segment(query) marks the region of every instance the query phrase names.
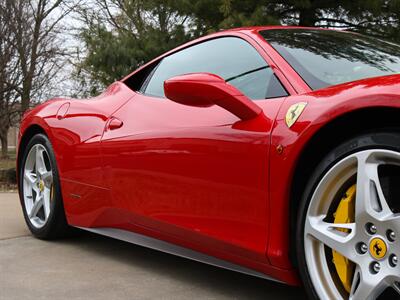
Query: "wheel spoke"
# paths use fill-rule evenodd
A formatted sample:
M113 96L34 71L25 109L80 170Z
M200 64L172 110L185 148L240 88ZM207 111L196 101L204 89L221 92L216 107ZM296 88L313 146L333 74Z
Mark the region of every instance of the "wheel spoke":
M35 202L34 203L32 208L29 214L29 218L31 218L36 217L39 211L43 205L43 197L38 196Z
M51 190L49 188L45 188L43 199L44 215L45 213L45 220L47 220L50 214L50 206Z
M352 284L351 291L349 296L349 300L373 300L377 299L388 286L384 281L373 277L373 276L366 272L362 272L361 268L358 266L355 271Z
M328 223L324 221L325 216L319 216L317 217L308 217L307 219L305 231L310 235L330 248L334 250L339 253L345 257L349 258L353 258L352 251L353 250L352 243L352 239L354 235L355 231L355 223L337 224L332 223ZM343 228L349 231L350 232L343 232Z
M53 183L53 176L52 171L46 171L42 173L41 174L42 180L43 180L46 187L50 189Z
M37 181L37 177L36 174L33 173L29 171L25 171L24 176L24 177L28 182L32 187Z
M43 154L44 150L38 147L36 147L36 161L35 159L36 174L37 174L41 173L46 172L46 168L44 160L44 158Z
M399 213L397 214L393 214L386 219L385 222L387 225L387 227L393 230L394 230L400 234L400 215Z
M356 210L356 220L360 217L366 214L380 220L387 217L392 214L392 212L385 198L379 178L378 170L379 162L374 160L371 153L363 152L357 156L358 161L357 174Z
M393 284L393 288L400 296L400 282L396 282Z

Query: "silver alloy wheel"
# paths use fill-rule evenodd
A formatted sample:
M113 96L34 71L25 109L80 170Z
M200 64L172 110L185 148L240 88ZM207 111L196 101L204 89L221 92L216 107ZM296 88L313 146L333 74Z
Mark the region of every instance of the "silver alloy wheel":
M400 264L394 265L391 261L392 257L400 258L400 213L394 214L385 198L379 177L378 167L382 165L391 165L400 166L400 153L381 149L373 149L355 153L348 156L334 165L320 181L310 201L305 221L304 236L305 257L309 274L316 292L321 299L376 299L386 288L391 287L400 294ZM356 182L355 215L355 223L335 224L328 221L332 202L343 189L343 187L351 181ZM327 248L333 249L356 265L350 294L344 293L332 271L329 266ZM376 259L370 249L373 239L379 239L384 242L387 248L387 254L381 259ZM369 251L363 253L356 250L361 243L368 245ZM387 236L387 231L393 231L397 241L391 241ZM367 224L372 224L377 228L375 233L368 231ZM347 232L342 231L347 228Z
M51 206L53 183L53 176L51 164L48 153L45 147L40 144L35 144L30 150L26 159L23 171L23 196L26 213L31 224L36 228L41 228L46 224L51 212Z

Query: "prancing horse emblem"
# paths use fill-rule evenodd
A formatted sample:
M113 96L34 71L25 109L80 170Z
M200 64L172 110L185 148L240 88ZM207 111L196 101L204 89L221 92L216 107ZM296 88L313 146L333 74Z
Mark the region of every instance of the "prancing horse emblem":
M370 241L370 247L369 245L370 251L370 253L373 258L379 260L383 259L386 255L388 250L387 246L383 239L379 238L375 238Z
M287 111L285 120L286 124L289 128L295 123L300 116L301 114L304 110L307 104L306 102L299 102L289 107L288 111Z
M381 256L380 255L383 250L382 246L381 248L378 241L376 241L373 247L374 247L374 250L377 256Z

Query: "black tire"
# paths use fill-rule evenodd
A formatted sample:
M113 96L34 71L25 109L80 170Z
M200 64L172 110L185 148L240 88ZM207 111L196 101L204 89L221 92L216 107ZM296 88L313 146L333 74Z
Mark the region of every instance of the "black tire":
M30 140L25 149L21 149L23 152L20 166L19 167L19 194L25 221L29 229L34 236L40 239L48 240L65 237L71 232L71 227L69 227L66 219L62 197L58 170L53 148L47 136L43 134L36 134ZM23 182L24 174L24 168L29 151L37 144L44 146L47 151L52 170L54 194L53 199L50 205L50 214L44 226L40 228L36 228L29 219L25 205L24 196L24 186Z
M299 273L307 293L310 299L320 299L312 283L306 262L304 244L304 230L306 217L311 198L318 184L329 170L337 163L349 155L363 150L372 149L385 149L400 152L400 132L395 129L389 129L358 135L343 143L338 146L325 156L323 160L318 165L309 180L304 191L299 207L298 212L295 231L296 231L295 239L297 264ZM398 295L393 297L385 295L383 299L398 299ZM392 295L392 291L388 289L388 294Z

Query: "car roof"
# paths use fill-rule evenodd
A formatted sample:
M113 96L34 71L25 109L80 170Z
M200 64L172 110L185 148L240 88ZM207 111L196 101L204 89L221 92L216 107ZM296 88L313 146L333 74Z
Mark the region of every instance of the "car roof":
M226 33L233 32L241 32L245 33L262 31L267 30L283 30L294 29L315 30L325 30L336 31L338 30L319 27L296 26L277 25L270 25L266 26L255 26L241 27L229 29L223 29L218 32L228 32Z
M130 78L138 72L157 61L171 54L179 51L190 46L215 38L232 35L240 36L238 35L244 35L248 37L253 36L259 36L259 32L265 30L282 30L295 29L318 30L333 30L330 29L314 27L292 26L273 25L271 26L255 26L234 28L220 31L208 34L190 41L168 51L148 62L132 72L118 81L126 83Z

